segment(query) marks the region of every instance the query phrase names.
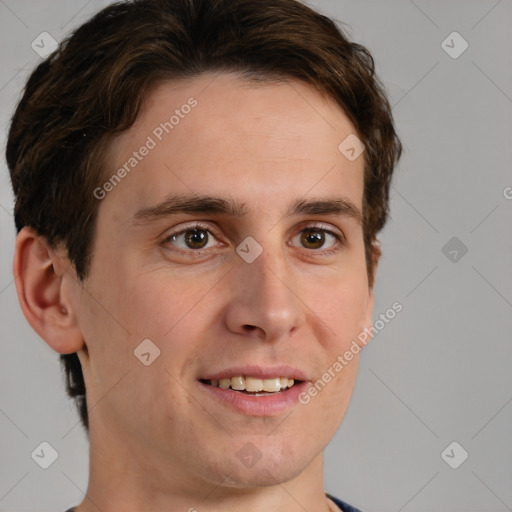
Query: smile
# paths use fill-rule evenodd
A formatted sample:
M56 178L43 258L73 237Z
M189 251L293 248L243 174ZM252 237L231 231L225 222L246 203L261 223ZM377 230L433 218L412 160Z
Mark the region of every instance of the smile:
M254 396L261 396L272 395L283 391L290 388L294 385L295 380L287 377L278 377L262 379L250 376L236 376L229 378L205 380L200 381L206 384L223 389L231 389L246 394L250 394Z

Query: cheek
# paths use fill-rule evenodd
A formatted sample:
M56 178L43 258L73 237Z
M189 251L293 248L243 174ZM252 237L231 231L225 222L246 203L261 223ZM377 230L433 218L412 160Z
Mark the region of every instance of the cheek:
M321 318L330 328L332 336L335 342L331 344L336 350L340 350L352 341L366 327L368 319L371 314L372 303L366 276L354 273L349 279L335 281L324 288L317 298Z
M125 300L125 314L132 327L133 332L139 336L158 339L165 339L185 324L193 330L199 323L198 318L202 311L204 306L203 302L209 302L216 292L215 285L218 279L211 275L195 275L175 277L167 271L161 272L155 271L139 277L135 280Z

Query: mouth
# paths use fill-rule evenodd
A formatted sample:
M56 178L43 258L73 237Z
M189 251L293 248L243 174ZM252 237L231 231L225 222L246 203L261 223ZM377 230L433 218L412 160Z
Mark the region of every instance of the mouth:
M260 397L277 395L286 391L291 388L296 384L299 384L303 381L285 377L275 377L263 379L257 377L240 375L240 376L229 377L218 379L200 379L200 382L207 385L225 390L230 389L239 393L251 396Z
M248 366L228 369L215 374L205 375L198 379L198 383L209 400L229 410L249 416L279 416L299 403L299 395L306 390L309 384L307 376L302 371L286 366L267 368L256 366ZM222 409L216 409L220 415Z

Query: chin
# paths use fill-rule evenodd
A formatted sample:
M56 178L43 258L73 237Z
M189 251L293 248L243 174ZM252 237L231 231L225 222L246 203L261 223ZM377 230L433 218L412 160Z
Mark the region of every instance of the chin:
M235 488L250 488L274 486L292 480L302 473L312 462L317 451L321 451L321 446L316 450L305 450L302 442L297 439L295 443L283 442L280 438L264 436L244 436L244 440L236 441L237 449L227 456L222 457L223 461L214 463L218 471L214 471L224 487Z
M223 483L223 487L242 489L261 488L270 487L286 483L300 474L300 471L296 471L288 477L282 475L279 477L273 473L267 472L264 469L257 473L253 472L250 474L241 475L232 473L229 477L227 477Z
M270 487L285 483L290 481L297 477L306 468L294 461L289 461L278 466L266 464L258 464L251 468L234 468L232 472L227 476L223 482L224 487L245 489L254 488Z

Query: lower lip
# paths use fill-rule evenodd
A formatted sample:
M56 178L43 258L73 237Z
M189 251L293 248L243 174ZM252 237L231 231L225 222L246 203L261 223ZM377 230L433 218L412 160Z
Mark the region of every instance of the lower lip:
M276 416L282 413L297 403L299 395L307 389L308 383L303 381L293 385L293 386L285 391L271 395L257 396L253 396L244 394L231 389L224 389L200 382L199 383L213 398L242 413L253 416Z

